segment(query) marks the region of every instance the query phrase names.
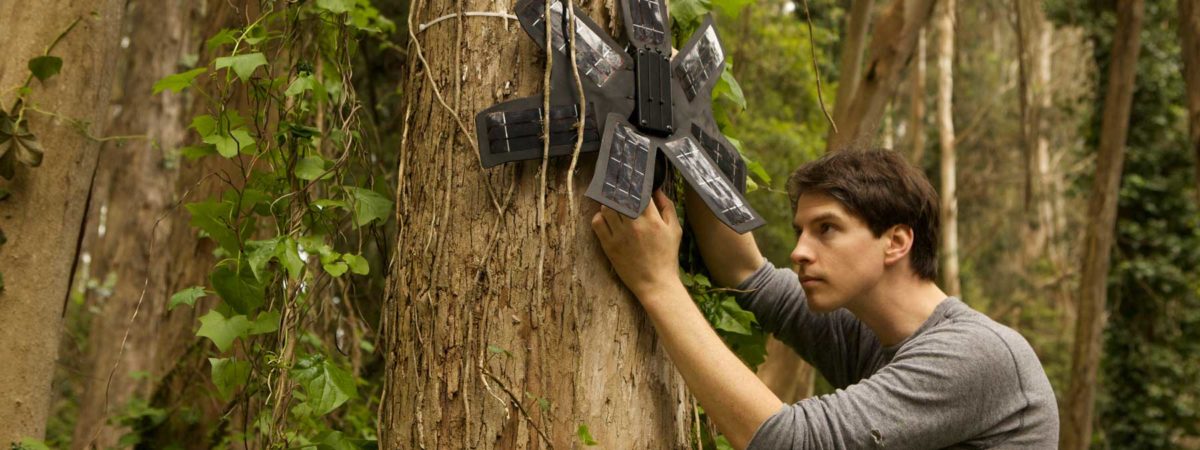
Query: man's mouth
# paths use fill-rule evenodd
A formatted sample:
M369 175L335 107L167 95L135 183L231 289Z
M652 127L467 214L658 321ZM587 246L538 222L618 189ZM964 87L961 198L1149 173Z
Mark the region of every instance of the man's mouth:
M812 285L823 281L821 278L813 276L804 275L800 275L799 278L800 282L803 286L807 287Z

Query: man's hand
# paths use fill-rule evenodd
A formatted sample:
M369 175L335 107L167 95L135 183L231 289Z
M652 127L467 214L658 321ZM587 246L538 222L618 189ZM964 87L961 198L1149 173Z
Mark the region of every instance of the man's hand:
M678 254L682 231L672 202L661 191L655 190L652 203L638 219L630 219L604 205L592 218L592 227L611 263L624 283L643 302L654 290L678 281Z

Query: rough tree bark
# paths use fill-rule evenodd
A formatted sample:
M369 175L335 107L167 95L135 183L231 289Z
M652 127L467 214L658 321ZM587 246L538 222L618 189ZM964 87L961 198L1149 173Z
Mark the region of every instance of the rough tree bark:
M1107 284L1117 211L1117 203L1134 91L1137 62L1140 48L1140 34L1144 9L1144 0L1130 0L1117 3L1117 22L1105 95L1096 170L1088 205L1089 222L1085 234L1076 328L1072 352L1071 379L1065 402L1060 448L1071 450L1087 449L1091 441L1095 392L1105 318Z
M961 295L958 255L955 132L952 113L954 41L954 22L955 0L945 0L939 4L933 23L937 38L937 44L935 48L938 71L938 80L936 106L936 119L939 132L940 149L941 199L941 274L944 288L948 294L954 296Z
M79 409L72 444L74 449L114 447L125 430L108 422L131 398L148 398L157 375L156 352L161 338L158 327L171 292L167 291L163 262L170 259L167 237L175 226L187 227L186 222L177 222L169 210L174 204L178 162L167 156L181 147L188 134L188 96L168 93L152 95L153 85L158 79L180 71L179 62L188 53L195 51L191 23L196 9L190 0L170 0L129 2L126 32L130 43L123 58L123 77L117 86L115 116L109 126L111 133L125 135L145 134L152 139L105 145L97 170L88 230L92 235L84 243L97 277L115 275L116 283L110 296L93 300L97 311L91 322L85 376L81 381ZM104 227L112 233L99 231L100 209L106 210ZM134 372L151 373L151 377L132 378Z
M1178 6L1180 21L1179 28L1188 102L1189 141L1195 156L1195 163L1197 190L1197 201L1200 202L1200 1L1194 0L1179 0Z
M680 377L657 342L651 323L611 270L587 222L598 206L581 195L592 172L589 156L581 158L582 170L573 178L577 215L571 216L566 178L569 158L551 161L546 182L545 242L539 232L540 161L483 170L470 143L474 128L463 130L449 111L438 102L431 79L462 122L471 125L474 113L496 102L540 92L544 58L516 24L487 16L445 21L421 32L416 25L453 12L495 10L488 0L414 2L411 25L423 48L409 47L411 65L407 89L411 110L406 112L397 195L398 236L382 312L386 374L379 424L380 448L570 448L579 444L576 429L584 423L601 446L612 448L685 448L694 435L692 402ZM612 23L602 1L587 5L599 23ZM429 66L416 62L421 54Z
M835 119L838 126L838 132L830 136L827 142L827 150L835 150L872 140L882 118L886 105L893 95L912 57L920 30L929 19L935 0L894 0L876 23L869 48L869 54L858 80L842 79L841 83L856 83L853 96L846 108L844 121Z
M907 132L910 137L910 161L918 167L923 167L926 141L925 130L926 110L925 106L926 98L926 33L923 28L919 33L914 58L914 65L913 70L910 74L910 106Z
M0 298L0 402L0 446L24 437L42 438L51 400L51 383L61 330L63 307L68 291L100 144L65 122L52 120L41 114L27 111L31 131L36 134L46 154L40 168L18 167L14 180L0 182L0 187L12 192L0 213L0 226L9 241L0 248L0 265L6 286ZM11 108L16 90L28 77L27 61L42 54L68 26L79 19L78 25L63 37L51 54L63 59L62 73L44 82L34 81L31 97L38 108L67 118L101 126L87 126L86 133L101 135L116 64L124 2L119 0L87 1L50 0L35 2L4 0L0 2L0 42L4 42L5 56L0 59L0 108Z

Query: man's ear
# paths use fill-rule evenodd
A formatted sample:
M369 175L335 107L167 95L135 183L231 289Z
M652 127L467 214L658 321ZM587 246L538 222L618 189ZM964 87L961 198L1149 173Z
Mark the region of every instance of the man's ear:
M884 264L891 265L906 260L911 251L914 238L914 234L912 228L902 224L893 226L884 233L885 243Z

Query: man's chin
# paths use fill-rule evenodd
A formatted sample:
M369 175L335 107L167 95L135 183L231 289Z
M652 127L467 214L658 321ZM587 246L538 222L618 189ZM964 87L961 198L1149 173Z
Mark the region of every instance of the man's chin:
M840 307L836 302L829 302L822 298L810 296L808 299L808 306L810 311L818 313L826 313L834 311Z

